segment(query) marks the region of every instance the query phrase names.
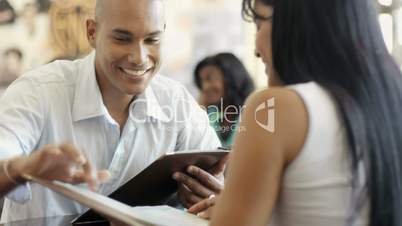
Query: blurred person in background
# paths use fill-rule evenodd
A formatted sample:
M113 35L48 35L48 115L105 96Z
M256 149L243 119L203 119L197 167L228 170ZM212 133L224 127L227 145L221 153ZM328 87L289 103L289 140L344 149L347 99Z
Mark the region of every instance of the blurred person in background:
M233 142L235 133L240 119L240 114L246 99L250 93L254 91L254 84L248 72L243 64L236 56L231 53L221 53L206 58L199 62L196 66L194 74L194 80L201 93L199 102L207 111L211 123L218 135L224 148L230 148Z
M0 0L0 25L12 23L15 21L16 15L15 11L7 0Z
M87 55L92 49L87 39L85 21L90 18L94 18L94 12L96 1L94 0L57 0L51 3L49 11L50 22L49 43L50 54L49 59L50 62L58 59L66 59L73 60Z
M37 0L38 4L39 4L39 8L41 12L46 12L48 11L50 6L54 0Z
M6 50L3 54L2 59L2 63L0 69L0 96L8 86L20 76L22 72L22 68L23 56L21 51L17 48L11 48Z
M38 28L38 26L36 22L39 11L39 7L37 2L36 1L32 1L25 4L21 14L20 17L21 21L23 24L26 32L29 37L33 37L36 35Z
M21 1L19 10L17 11L18 15L18 18L10 31L10 36L3 38L9 42L9 46L14 46L18 47L23 54L24 58L23 63L23 72L30 70L34 67L41 65L46 62L46 53L47 49L45 47L46 42L49 28L48 24L49 20L47 15L43 13L39 13L39 6L37 2L33 0L25 0Z

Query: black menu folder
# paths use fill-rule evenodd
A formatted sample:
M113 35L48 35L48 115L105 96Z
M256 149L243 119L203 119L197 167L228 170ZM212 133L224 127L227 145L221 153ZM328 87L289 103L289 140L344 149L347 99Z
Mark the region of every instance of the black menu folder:
M198 150L194 151L181 151L170 154L166 154L155 161L141 172L108 196L119 202L132 206L154 206L165 205L177 191L177 182L171 178L173 173L178 171L185 172L187 167L191 165L197 166L205 170L210 169L230 152L227 150L223 150L201 151ZM89 210L71 222L74 225L92 225L95 223L99 224L106 221L104 218L92 210Z

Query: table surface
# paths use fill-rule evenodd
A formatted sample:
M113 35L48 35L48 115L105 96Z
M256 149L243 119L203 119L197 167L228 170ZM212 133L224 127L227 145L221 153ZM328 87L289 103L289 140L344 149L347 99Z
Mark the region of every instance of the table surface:
M77 217L76 215L72 215L73 216L71 216L49 217L45 218L32 219L2 224L0 224L0 226L72 226L71 221ZM82 226L94 226L94 225L98 226L109 225L107 224L101 224L97 223L99 224L86 224Z

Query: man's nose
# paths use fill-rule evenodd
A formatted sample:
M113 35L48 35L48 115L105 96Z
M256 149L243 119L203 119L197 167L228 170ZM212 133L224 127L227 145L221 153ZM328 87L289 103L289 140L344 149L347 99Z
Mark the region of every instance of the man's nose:
M147 54L146 50L143 45L139 44L139 45L134 46L130 52L128 59L129 62L134 64L137 65L141 65L141 66L146 64L147 58Z

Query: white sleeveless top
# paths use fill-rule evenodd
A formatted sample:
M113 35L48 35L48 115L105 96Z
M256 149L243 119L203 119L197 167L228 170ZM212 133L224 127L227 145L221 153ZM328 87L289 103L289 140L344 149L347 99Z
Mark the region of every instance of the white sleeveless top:
M345 226L351 211L351 181L352 177L347 137L342 118L338 110L334 100L327 91L314 82L299 84L287 87L297 92L304 102L309 115L309 126L308 133L303 148L296 158L285 170L277 205L273 214L272 225L279 226ZM366 206L353 225L368 226L368 207Z

